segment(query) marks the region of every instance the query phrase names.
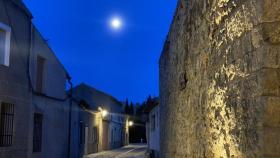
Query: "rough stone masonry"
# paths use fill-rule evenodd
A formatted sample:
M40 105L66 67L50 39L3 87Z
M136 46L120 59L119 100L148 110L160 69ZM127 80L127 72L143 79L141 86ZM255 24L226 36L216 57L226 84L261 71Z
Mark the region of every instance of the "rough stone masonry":
M280 158L280 0L180 0L160 59L160 79L161 133L161 158L263 158Z

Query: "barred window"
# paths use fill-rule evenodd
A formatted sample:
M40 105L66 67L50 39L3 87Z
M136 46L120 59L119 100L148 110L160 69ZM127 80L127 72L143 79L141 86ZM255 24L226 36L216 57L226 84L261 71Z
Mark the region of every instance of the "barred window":
M12 146L13 136L13 130L14 112L14 105L12 104L6 103L2 103L1 106L0 124L0 147L5 147Z
M43 119L43 115L39 113L35 113L34 116L34 120L33 135L33 152L41 152L42 144L42 127Z

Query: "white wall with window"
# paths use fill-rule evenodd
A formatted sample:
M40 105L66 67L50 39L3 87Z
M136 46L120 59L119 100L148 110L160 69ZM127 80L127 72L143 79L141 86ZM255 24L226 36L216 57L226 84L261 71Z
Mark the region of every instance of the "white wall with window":
M11 28L7 25L3 23L0 22L0 65L9 66L10 62L10 49L11 33Z

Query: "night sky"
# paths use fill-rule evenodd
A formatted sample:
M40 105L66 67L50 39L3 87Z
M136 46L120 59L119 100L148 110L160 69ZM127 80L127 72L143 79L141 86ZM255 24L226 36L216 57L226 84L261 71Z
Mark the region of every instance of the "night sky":
M127 98L134 102L141 102L145 100L150 93L153 96L158 96L158 61L163 45L164 40L167 34L176 6L177 0L24 0L26 4L33 14L35 24L49 44L72 77L73 83L76 85L83 82L112 95L121 101ZM110 27L110 19L115 16L122 19L123 25L119 30L115 30Z

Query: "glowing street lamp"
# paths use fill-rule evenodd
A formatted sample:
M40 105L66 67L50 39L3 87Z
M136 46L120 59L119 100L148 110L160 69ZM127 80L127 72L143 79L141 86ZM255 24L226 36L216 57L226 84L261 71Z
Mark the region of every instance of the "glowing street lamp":
M129 121L128 125L130 126L130 127L134 125L134 122L133 121Z
M102 113L102 117L106 117L108 115L108 111L106 110L102 110L101 113Z
M99 112L100 111L103 118L107 116L109 113L108 111L100 107L98 107Z

